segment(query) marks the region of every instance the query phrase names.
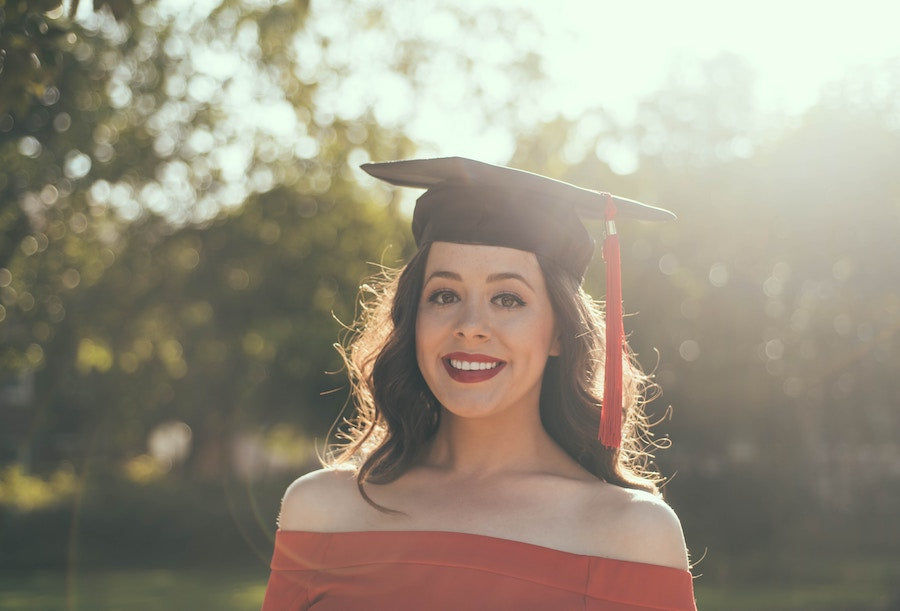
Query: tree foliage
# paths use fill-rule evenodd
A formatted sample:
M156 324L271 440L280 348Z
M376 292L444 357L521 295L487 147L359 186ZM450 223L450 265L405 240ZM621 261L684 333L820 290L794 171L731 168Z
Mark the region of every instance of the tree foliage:
M698 77L676 80L643 102L636 126L615 125L600 107L575 120L546 124L520 141L515 163L538 171L545 170L579 184L626 193L677 211L678 223L660 227L621 222L624 294L631 345L662 386L663 398L650 405L660 417L673 410L660 429L674 440L673 448L657 457L665 472L677 474L667 492L681 510L693 548L738 552L781 541L814 540L854 515L874 528L889 528L891 507L898 503L900 447L892 437L898 426L900 347L900 282L895 263L900 257L900 196L895 168L900 155L897 106L900 84L894 65L853 75L826 91L820 104L791 125L768 124L753 106L753 75L735 58L726 56L682 71ZM636 144L637 172L617 176L603 160L624 143ZM587 289L602 297L602 268L588 273Z
M407 251L409 239L396 206L383 197L379 203L359 187L355 166L371 157L401 157L412 149L403 137L360 120L343 120L314 111L313 86L301 83L282 52L307 15L304 4L243 5L232 1L189 19L171 8L143 5L121 22L99 12L74 25L66 41L55 95L20 113L6 114L3 141L5 218L10 219L4 236L1 278L3 343L0 356L12 426L4 428L4 456L25 459L34 467L90 457L119 460L142 450L148 430L169 418L188 422L193 430L197 468L217 472L226 467L228 438L243 426L290 419L322 431L333 418L340 400L321 400L319 393L340 384L323 380L323 371L340 366L331 346L340 328L331 315L351 319L359 279L376 270L365 262L393 264ZM237 52L249 68L237 76L213 64L231 60ZM248 116L238 102L279 114L280 122Z
M159 425L174 420L189 424L194 441L187 467L192 473L214 475L229 471L235 436L287 422L321 436L345 399L340 378L324 374L341 368L332 344L354 315L357 284L381 265L396 265L409 251L410 239L398 200L357 169L366 160L408 157L415 149L396 124L383 127L365 88L348 89L343 82L362 84L368 71L346 60L358 38L370 45L368 58L410 91L424 91L434 83L427 63L451 56L450 33L433 39L442 52L431 56L418 29L409 30L395 8L372 8L360 12L356 39L335 30L328 20L347 13L348 1L321 6L313 22L306 2L226 0L189 6L164 1L136 2L127 11L94 10L70 24L55 48L58 67L41 98L3 115L0 155L4 164L4 231L0 277L2 295L0 364L10 422L0 443L5 459L15 458L38 470L52 470L60 460L117 465L146 450L147 436ZM481 78L527 81L539 73L529 61L506 51ZM457 33L475 22L461 10L440 8L434 12ZM479 78L465 84L475 100L492 96ZM489 107L488 118L513 102L504 96ZM472 59L458 66L462 75Z

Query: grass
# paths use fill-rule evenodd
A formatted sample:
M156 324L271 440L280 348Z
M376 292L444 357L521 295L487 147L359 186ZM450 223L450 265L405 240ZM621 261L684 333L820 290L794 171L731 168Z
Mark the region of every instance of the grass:
M222 611L241 611L259 609L264 594L267 576L266 570L227 569L213 570L130 569L120 570L86 571L73 576L58 572L4 573L0 579L0 609L11 611L89 611L157 611L161 609L168 611L216 609Z
M265 590L267 570L261 566L255 569L237 568L219 569L153 569L85 570L73 575L54 571L0 572L0 609L7 611L137 611L217 609L222 611L259 610ZM779 575L748 577L751 570L717 578L701 577L696 581L696 595L700 611L893 611L900 608L900 591L892 584L900 583L900 563L894 558L833 559L824 563L821 558L798 559L791 573L778 571Z
M697 585L695 592L698 608L702 611L726 610L731 611L859 611L895 610L896 606L889 606L891 595L887 587L879 588L858 587L852 584L804 584L792 586L754 585L706 586Z
M695 593L699 609L713 611L724 609L731 611L895 611L900 610L900 559L890 555L852 557L848 556L800 554L782 550L779 554L755 555L723 562L719 568L727 567L729 573L703 579L702 575L695 583Z

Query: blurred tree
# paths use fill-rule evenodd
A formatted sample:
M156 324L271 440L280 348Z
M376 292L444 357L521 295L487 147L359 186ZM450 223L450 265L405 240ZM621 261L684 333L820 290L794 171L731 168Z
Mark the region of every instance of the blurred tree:
M541 23L521 4L470 0L451 3L429 0L412 3L385 2L381 0L314 1L309 26L293 41L296 52L306 59L295 71L302 82L316 81L315 103L317 110L345 120L368 112L381 127L392 128L413 137L421 150L430 153L438 138L447 139L446 131L485 134L478 142L461 142L457 145L468 152L482 145L499 148L501 155L513 151L517 135L538 121L547 82L541 49L548 43ZM439 132L433 126L450 126Z
M0 90L0 117L14 111L19 116L26 115L29 106L42 100L58 75L62 52L61 43L67 31L60 23L62 12L62 0L44 0L28 2L3 0L0 5L0 74L3 78Z
M8 168L5 199L27 222L10 247L11 255L0 273L2 295L3 371L7 380L24 375L37 386L32 403L15 406L17 426L5 429L7 455L42 465L92 455L115 457L142 450L145 433L163 418L187 419L195 428L195 440L216 436L230 418L230 430L249 420L234 418L238 407L265 415L266 401L252 391L263 382L255 362L271 361L279 342L293 342L305 347L288 369L301 374L290 387L271 389L283 411L285 402L302 403L321 390L313 364L331 363L329 341L308 343L303 335L327 327L335 335L328 308L346 311L354 299L362 260L378 260L393 234L400 256L405 238L396 234L398 210L367 204L347 165L347 156L367 140L382 153L408 146L392 136L354 122L315 122L309 111L311 88L299 88L289 74L269 69L258 52L259 73L280 76L256 92L261 98L290 85L295 110L284 115L307 134L304 143L273 141L278 124L248 127L224 119L228 101L208 73L198 72L184 52L190 30L177 17L144 4L132 18L119 23L101 14L89 16L67 41L56 93L23 118L8 114L2 154ZM243 26L220 30L227 37L238 37L263 25L267 50L288 47L287 37L303 24L304 8L288 5L250 9L236 3L220 6L213 17L227 21L239 16ZM270 286L295 289L277 296L297 301L271 303L256 291L273 257L301 282L287 285L278 276L266 277ZM176 225L192 220L209 222L225 206L231 208L256 191L245 209L224 213L212 228ZM287 310L296 318L294 326L265 321L267 308ZM229 300L242 303L225 320L211 321L210 303L227 311ZM255 38L226 46L251 54L263 45ZM208 343L191 343L192 327L209 327ZM192 267L207 275L196 286L203 294L193 297L184 285L196 281ZM226 366L216 368L195 355L195 349L210 360L231 355ZM272 247L281 237L290 241L281 260ZM293 161L292 149L302 143L307 160ZM192 33L215 42L213 27ZM243 291L244 302L230 291Z
M32 62L33 71L7 81L7 73L2 74L3 94L9 110L0 116L0 209L0 377L3 386L0 397L10 424L3 429L4 458L12 451L22 460L29 459L28 433L43 416L34 399L34 372L45 365L48 347L65 316L64 300L69 292L95 282L114 258L117 247L116 227L109 216L91 215L83 196L77 193L92 165L91 158L82 151L90 140L93 127L113 114L112 109L100 107L100 95L92 87L110 71L90 63L90 48L79 42L74 30L62 35L62 9L59 3L7 3L12 19L5 24L18 31L3 41L30 47L37 59ZM43 10L55 8L52 15L44 15ZM29 30L22 22L38 24ZM99 68L95 74L88 73L91 66Z
M27 118L7 114L0 158L9 170L4 186L13 207L27 220L0 272L3 302L0 359L4 379L33 381L34 396L3 416L17 422L0 440L4 459L16 458L36 468L50 468L60 460L113 459L112 464L144 451L147 433L160 422L177 419L191 425L195 449L190 468L209 474L228 468L227 454L236 431L288 421L322 434L347 395L318 396L344 382L322 374L341 365L331 346L341 330L331 313L348 323L353 316L357 284L380 264L394 265L411 246L398 200L356 168L362 161L410 156L415 148L397 129L380 127L365 89L349 90L335 72L358 84L368 68L346 65L333 31L334 4L324 6L313 24L306 2L247 2L227 0L203 6L164 2L138 3L118 21L102 11L85 15L63 40L56 93L31 109ZM420 90L430 84L428 40L405 29L393 8L367 12L358 33L375 46L368 59L384 58L382 67L401 88ZM440 58L452 53L452 36L435 32ZM336 90L342 99L361 97L354 107L334 105ZM443 20L470 19L463 11L447 10ZM524 64L517 78L530 79L535 68ZM497 63L523 61L512 53Z
M27 117L31 107L43 101L55 102L59 90L49 85L56 76L62 53L60 38L66 34L46 13L56 10L61 14L61 1L49 0L45 2L3 2L0 6L0 147L12 140L16 117ZM0 268L5 266L19 242L30 231L25 213L16 205L8 169L0 175ZM21 142L26 154L33 153L34 142L28 140Z
M676 441L673 449L658 456L666 473L678 472L669 496L681 509L696 546L728 550L805 536L812 539L854 513L882 529L900 493L897 477L900 447L891 436L899 425L900 384L894 374L900 366L900 284L895 268L900 255L900 189L895 170L900 154L898 98L900 86L896 65L856 73L826 91L820 104L790 128L775 129L780 117L763 117L753 103L752 76L737 59L728 56L676 71L699 78L678 78L643 103L636 126L616 125L600 107L579 118L545 124L520 141L515 162L536 171L545 171L577 183L618 192L677 211L680 220L672 225L622 224L623 275L627 330L644 366L654 370L665 396L650 406L660 416L668 404L674 406L674 419L660 427ZM632 173L618 176L606 163L623 145L638 163ZM585 286L602 297L602 268L589 272Z
M0 105L0 148L17 141L19 152L25 157L34 158L40 155L43 140L50 132L40 130L49 124L48 118L59 101L60 93L59 82L63 75L64 66L77 38L70 20L64 14L65 8L61 0L41 0L33 2L2 0L0 4ZM14 248L28 232L28 223L25 211L16 205L17 196L16 175L11 172L0 177L0 267L5 266ZM133 5L132 0L94 0L93 7L96 12L108 8L117 20L121 20L131 12ZM80 3L76 0L69 7L70 15L74 15ZM64 112L57 128L62 127L70 115Z

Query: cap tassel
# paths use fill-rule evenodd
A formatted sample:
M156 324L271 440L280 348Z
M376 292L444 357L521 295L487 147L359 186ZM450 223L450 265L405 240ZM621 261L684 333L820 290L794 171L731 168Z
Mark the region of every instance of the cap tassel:
M606 266L606 343L604 389L599 439L603 445L612 448L621 447L622 423L623 355L624 333L619 241L614 220L617 210L609 194L604 194L606 198L606 236L603 246L603 254Z

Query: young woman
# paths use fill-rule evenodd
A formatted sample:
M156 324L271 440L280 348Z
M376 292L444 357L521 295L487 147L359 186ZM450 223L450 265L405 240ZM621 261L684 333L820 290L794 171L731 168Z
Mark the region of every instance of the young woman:
M691 610L695 608L684 538L677 517L660 498L657 475L645 469L646 422L641 412L646 378L618 350L606 359L604 322L593 301L581 290L581 281L594 247L579 216L669 218L665 211L516 170L456 158L367 164L366 171L391 183L428 189L416 204L412 229L420 250L396 278L380 287L346 353L357 411L343 444L334 450L326 467L294 481L284 496L264 609L658 609ZM605 412L603 442L597 440L602 408Z

